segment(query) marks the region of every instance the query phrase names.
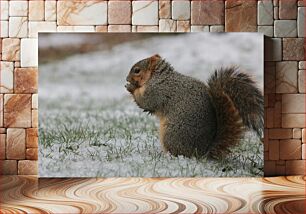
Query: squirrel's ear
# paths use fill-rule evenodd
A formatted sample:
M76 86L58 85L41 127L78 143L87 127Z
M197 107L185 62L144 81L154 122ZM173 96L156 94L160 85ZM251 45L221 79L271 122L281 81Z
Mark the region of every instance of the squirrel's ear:
M156 54L150 57L150 66L149 66L151 71L154 71L155 69L156 63L157 65L158 60L162 59L161 58L158 54Z
M153 57L159 59L161 59L161 56L158 54L156 54L151 57Z

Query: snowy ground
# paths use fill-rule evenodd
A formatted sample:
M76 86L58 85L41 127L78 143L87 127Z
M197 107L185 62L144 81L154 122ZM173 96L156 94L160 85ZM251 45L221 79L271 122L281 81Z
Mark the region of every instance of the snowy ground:
M124 176L164 177L183 176L261 176L263 165L263 146L252 133L247 133L246 137L227 159L220 161L190 159L182 157L175 157L161 152L158 137L158 122L155 118L144 113L134 104L131 98L124 88L126 75L133 64L141 59L157 53L168 60L179 72L193 76L205 81L214 69L222 66L237 65L253 74L260 88L263 84L263 39L261 35L253 33L217 34L198 34L162 35L158 34L154 37L143 40L120 44L104 51L94 52L83 54L77 54L68 58L39 66L39 174L43 177L80 177L101 176L105 177Z

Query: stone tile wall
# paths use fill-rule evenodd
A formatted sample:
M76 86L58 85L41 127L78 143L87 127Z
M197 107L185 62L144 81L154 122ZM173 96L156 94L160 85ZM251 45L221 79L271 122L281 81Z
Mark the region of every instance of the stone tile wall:
M0 69L0 173L5 174L37 174L38 138L37 120L38 110L37 94L38 62L38 32L200 32L261 32L267 36L265 50L265 138L264 142L265 172L266 176L282 175L305 174L306 153L305 90L306 67L305 54L305 12L306 2L299 0L164 0L68 0L10 0L0 0L0 56L1 60Z

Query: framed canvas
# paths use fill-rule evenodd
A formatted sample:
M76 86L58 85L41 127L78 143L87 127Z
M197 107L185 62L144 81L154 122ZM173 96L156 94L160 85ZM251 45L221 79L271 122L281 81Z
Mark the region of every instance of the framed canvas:
M214 176L263 176L263 170L263 71L264 39L261 33L220 33L170 34L142 33L138 34L122 33L40 33L39 40L39 177L177 177Z

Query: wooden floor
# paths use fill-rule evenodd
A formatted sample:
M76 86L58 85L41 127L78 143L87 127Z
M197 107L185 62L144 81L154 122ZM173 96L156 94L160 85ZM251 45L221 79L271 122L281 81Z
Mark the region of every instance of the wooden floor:
M271 214L275 213L279 214L290 213L296 214L305 212L305 177L299 176L267 178L172 178L163 179L133 178L115 178L105 179L101 178L75 179L39 179L35 177L27 176L4 176L0 178L1 191L0 195L1 199L1 211L4 213L14 212L41 213L103 213L142 213L146 212L155 213L159 212L168 213L176 212L191 213L267 213Z

